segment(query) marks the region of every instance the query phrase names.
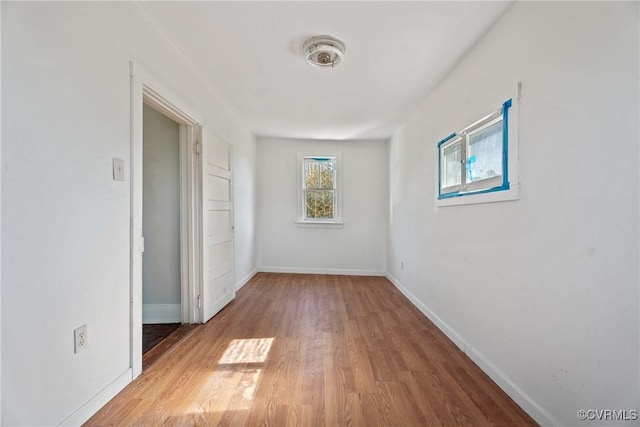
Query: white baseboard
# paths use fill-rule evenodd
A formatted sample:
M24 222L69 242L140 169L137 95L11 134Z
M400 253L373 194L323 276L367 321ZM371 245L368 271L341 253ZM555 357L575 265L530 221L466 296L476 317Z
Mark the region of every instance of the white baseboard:
M305 274L343 275L362 276L385 276L386 272L383 270L363 270L341 269L306 268L292 267L274 267L262 266L257 268L257 272L282 273Z
M182 311L181 304L143 304L142 309L142 318L143 324L152 324L175 323L182 323Z
M132 370L129 368L96 395L83 405L67 418L58 424L60 426L78 426L83 424L108 402L127 386L132 380Z
M254 269L242 279L238 282L237 282L235 286L235 290L237 291L241 288L247 283L257 274L258 270Z
M543 426L561 426L559 422L538 404L526 394L482 354L470 344L441 318L400 283L399 281L389 274L385 275L396 287L403 294L453 342L458 347L509 396L526 412L537 422Z

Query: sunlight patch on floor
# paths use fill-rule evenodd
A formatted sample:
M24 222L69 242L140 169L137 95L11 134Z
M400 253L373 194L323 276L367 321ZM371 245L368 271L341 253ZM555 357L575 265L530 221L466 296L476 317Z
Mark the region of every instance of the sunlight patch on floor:
M265 363L273 342L274 338L257 338L255 339L236 339L232 340L221 358L218 364L260 363Z
M203 414L208 413L250 409L255 396L263 369L252 365L266 363L274 338L257 338L255 339L235 339L230 342L219 361L215 371L211 372L205 381L191 407L188 412L192 414Z

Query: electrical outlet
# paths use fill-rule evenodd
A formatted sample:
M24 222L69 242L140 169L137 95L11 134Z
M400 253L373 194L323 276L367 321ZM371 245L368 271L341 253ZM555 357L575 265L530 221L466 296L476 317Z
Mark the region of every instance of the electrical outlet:
M77 353L85 349L88 345L88 336L87 325L83 325L78 328L74 330L74 353Z

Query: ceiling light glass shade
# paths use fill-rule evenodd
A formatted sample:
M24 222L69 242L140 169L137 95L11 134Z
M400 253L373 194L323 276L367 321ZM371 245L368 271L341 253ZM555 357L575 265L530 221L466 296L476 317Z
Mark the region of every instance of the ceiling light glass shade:
M345 44L341 41L334 37L326 35L322 35L309 38L309 39L304 42L303 49L307 61L312 65L319 67L333 67L341 61L345 51Z

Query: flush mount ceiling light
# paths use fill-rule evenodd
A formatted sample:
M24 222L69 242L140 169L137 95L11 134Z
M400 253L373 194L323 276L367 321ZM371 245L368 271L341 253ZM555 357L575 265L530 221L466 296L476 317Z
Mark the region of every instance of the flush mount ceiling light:
M321 35L312 37L306 40L303 45L303 49L307 62L314 66L321 67L333 67L341 61L345 51L345 44L337 38L326 35Z

